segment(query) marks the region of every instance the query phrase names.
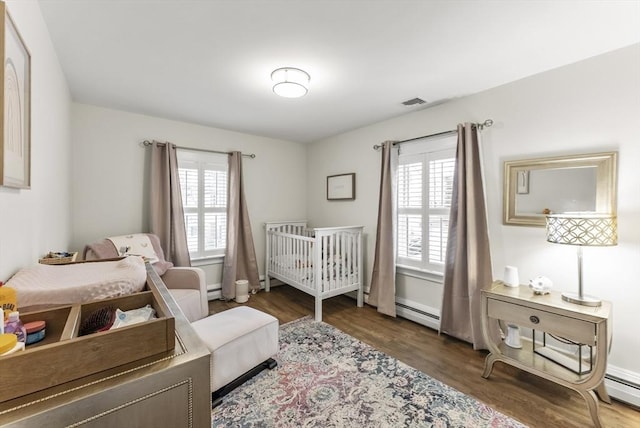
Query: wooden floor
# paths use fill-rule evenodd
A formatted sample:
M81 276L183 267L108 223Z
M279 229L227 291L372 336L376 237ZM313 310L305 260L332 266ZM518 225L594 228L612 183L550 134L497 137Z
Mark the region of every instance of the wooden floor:
M586 427L593 426L586 404L578 393L501 363L497 363L489 379L482 378L481 374L486 353L473 350L469 344L444 335L440 336L433 330L402 318L393 318L379 314L371 307L357 308L353 299L345 296L339 296L323 301L323 321L433 377L483 402L531 427ZM248 305L277 317L281 324L309 315L313 316L314 301L312 297L288 286L275 286L269 294L263 291L251 296ZM614 400L613 404L600 403L600 412L604 427L640 427L640 411ZM213 301L208 303L211 314L239 305L234 302Z

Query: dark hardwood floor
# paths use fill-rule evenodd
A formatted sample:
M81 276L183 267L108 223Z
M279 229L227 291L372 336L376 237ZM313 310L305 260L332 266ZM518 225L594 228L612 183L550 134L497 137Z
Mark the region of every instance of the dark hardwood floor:
M323 301L323 321L433 377L483 402L531 427L586 427L593 426L586 404L578 393L501 363L496 363L489 380L481 377L486 352L474 351L470 345L403 318L393 318L380 314L372 307L357 308L353 299L345 296L339 296ZM247 305L275 316L283 324L307 315L313 316L314 299L291 286L275 286L269 294L263 291L251 296ZM615 400L612 405L600 402L600 412L604 427L640 427L640 411ZM208 304L211 314L239 305L234 302L212 301Z

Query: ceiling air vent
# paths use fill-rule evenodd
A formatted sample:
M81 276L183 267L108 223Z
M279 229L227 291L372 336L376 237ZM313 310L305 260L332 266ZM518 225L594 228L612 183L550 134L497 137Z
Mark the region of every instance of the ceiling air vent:
M424 104L427 102L420 98L415 98L402 102L403 105L407 106L411 106Z

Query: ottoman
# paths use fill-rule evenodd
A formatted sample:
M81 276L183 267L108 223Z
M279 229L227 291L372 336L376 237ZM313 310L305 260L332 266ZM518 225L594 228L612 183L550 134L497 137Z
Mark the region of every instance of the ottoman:
M211 352L211 380L212 402L214 407L221 402L223 396L265 368L273 368L278 364L271 358L279 351L278 334L279 324L277 318L252 308L244 306L239 306L207 317L191 323L192 327Z

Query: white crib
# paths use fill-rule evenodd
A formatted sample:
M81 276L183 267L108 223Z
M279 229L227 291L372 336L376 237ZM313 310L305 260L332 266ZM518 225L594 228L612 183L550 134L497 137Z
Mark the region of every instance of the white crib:
M270 292L270 278L275 278L302 291L315 297L315 321L322 321L322 300L352 291L357 291L357 307L363 307L362 226L307 229L307 221L297 221L293 222L266 222L266 235L265 290Z

